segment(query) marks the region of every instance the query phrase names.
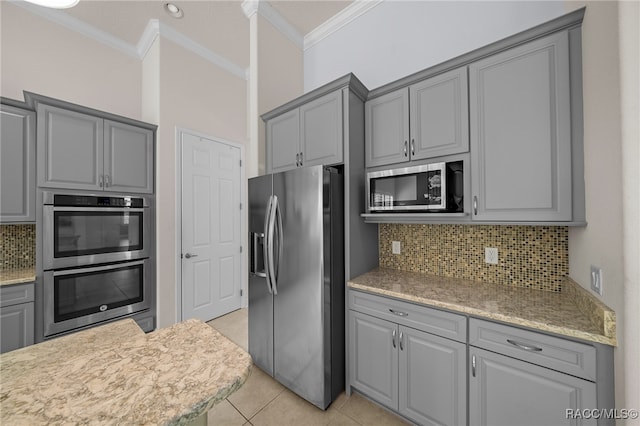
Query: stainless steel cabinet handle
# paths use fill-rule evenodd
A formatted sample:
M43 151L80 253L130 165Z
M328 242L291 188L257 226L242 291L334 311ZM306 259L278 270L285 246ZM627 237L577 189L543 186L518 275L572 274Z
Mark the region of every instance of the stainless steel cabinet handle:
M396 340L395 342L396 335L396 331L395 328L392 332L392 342L393 348L396 348Z
M403 332L400 332L399 341L400 350L404 350L403 345Z
M404 144L404 156L407 157L408 155L408 143L405 139Z
M111 185L110 176L111 175L105 175L105 187L109 187Z
M477 196L474 196L473 199L473 205L474 215L477 215L478 213L478 203Z
M104 185L103 180L103 175L101 175L100 174L98 183L100 188L103 188Z
M474 355L472 355L472 376L475 377L476 377L476 356Z
M411 156L414 156L415 154L415 139L412 139L411 144Z
M186 259L189 259L195 257L199 256L194 254L188 253L186 253L185 256Z
M296 167L299 167L300 165L299 155L301 154L297 153L296 154Z
M300 156L300 166L303 166L303 154L301 151Z
M405 317L409 315L408 313L400 311L397 311L393 309L389 309L389 313L390 312L398 316Z
M543 349L539 347L525 344L520 342L514 341L516 340L507 339L507 342L517 347L527 351L534 352L541 352Z

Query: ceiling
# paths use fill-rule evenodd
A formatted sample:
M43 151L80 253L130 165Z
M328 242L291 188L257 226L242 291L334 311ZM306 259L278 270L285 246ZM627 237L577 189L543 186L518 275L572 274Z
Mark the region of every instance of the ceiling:
M174 1L184 12L184 16L180 19L171 18L164 10L165 1L160 0L142 1L131 0L117 1L108 1L82 0L74 7L63 11L81 21L122 40L135 47L141 37L150 19L156 19L241 67L245 68L249 66L249 21L243 13L241 0L212 0ZM267 2L303 36L311 31L352 3L353 0L344 1L322 0L279 0Z

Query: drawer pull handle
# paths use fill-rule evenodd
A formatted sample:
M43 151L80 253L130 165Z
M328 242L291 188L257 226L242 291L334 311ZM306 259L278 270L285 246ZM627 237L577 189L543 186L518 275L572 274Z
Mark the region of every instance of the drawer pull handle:
M398 316L405 317L409 315L408 313L400 311L392 310L394 309L389 309L390 312Z
M509 339L507 339L507 342L517 347L527 351L536 352L541 352L543 349L539 347L528 345Z
M396 340L395 342L396 335L396 331L395 328L392 332L392 342L393 348L396 348Z

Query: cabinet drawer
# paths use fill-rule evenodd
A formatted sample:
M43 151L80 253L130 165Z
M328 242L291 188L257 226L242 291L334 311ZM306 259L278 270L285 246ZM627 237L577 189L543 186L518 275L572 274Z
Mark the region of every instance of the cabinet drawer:
M443 337L462 342L466 342L467 329L465 316L438 310L389 298L351 290L349 294L349 309L357 311L430 333Z
M25 303L34 301L34 283L28 283L24 284L6 285L0 287L0 307L2 307Z
M536 364L592 381L596 381L596 349L592 346L536 332L509 326L471 318L469 324L469 344L478 347Z

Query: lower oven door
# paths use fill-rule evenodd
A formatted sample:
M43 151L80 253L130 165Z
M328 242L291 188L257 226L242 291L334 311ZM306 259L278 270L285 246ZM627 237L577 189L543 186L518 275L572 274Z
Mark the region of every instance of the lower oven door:
M45 337L99 323L103 321L150 309L148 283L148 258L134 261L91 267L44 271L44 333Z

